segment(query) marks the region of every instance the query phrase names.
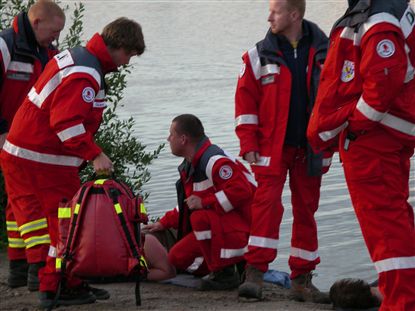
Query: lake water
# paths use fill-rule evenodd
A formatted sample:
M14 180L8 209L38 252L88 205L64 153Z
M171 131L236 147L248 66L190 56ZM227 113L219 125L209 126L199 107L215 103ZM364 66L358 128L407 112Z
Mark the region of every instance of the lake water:
M117 17L124 16L137 20L143 27L147 49L141 57L133 59L134 68L129 78L123 107L119 113L124 117L134 116L137 125L135 129L137 136L152 150L166 139L172 117L184 113L192 113L200 117L211 140L234 154L238 154L238 142L234 132L234 93L241 62L242 53L264 37L267 31L268 1L161 1L83 1L86 7L85 20L85 39L102 30L103 26ZM359 277L371 280L375 278L376 274L361 236L360 230L350 202L341 167L336 157L328 174L324 175L319 210L316 216L318 224L321 262L316 271L318 275L314 280L317 286L327 290L336 279L344 277ZM171 155L168 145L151 167L152 179L144 188L151 193L147 207L151 216L159 216L176 205L174 182L177 178L177 166L182 160ZM314 1L308 0L306 18L316 22L327 34L334 22L345 10L347 0L329 1ZM278 259L270 267L289 272L287 262L289 254L292 220L290 194L286 189L283 195L285 211L281 229ZM411 176L411 202L414 206L415 179L413 170Z

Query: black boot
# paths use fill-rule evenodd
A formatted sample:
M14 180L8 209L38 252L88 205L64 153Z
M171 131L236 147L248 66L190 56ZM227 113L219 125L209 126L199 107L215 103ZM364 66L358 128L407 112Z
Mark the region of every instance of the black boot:
M10 288L14 288L26 286L27 285L28 271L28 265L27 261L25 259L21 260L11 260L9 263L9 268L8 285Z
M34 291L38 291L39 289L39 279L38 275L39 269L45 266L45 262L40 262L36 263L33 263L29 264L28 272L27 277L27 284L29 291L33 292Z
M88 283L84 281L81 286L85 289L90 291L96 298L98 300L106 300L110 298L110 294L107 290L100 288L91 287Z
M239 286L238 290L238 294L241 299L248 301L258 301L263 299L263 291L262 293L263 285L263 277L264 273L255 267L248 264L245 271L245 279L243 283Z
M52 307L77 305L88 304L94 303L96 301L96 297L87 289L81 286L76 288L72 289L63 288L55 304L55 299L56 293L50 292L39 292L40 308L44 309L48 309Z
M206 291L213 290L229 290L234 289L238 287L240 283L240 277L236 265L232 265L227 267L222 270L210 273L208 277L203 279L201 285L200 290Z

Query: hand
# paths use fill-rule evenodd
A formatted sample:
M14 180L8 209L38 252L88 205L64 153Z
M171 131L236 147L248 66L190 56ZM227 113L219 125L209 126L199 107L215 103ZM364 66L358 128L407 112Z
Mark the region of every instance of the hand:
M8 133L7 132L0 135L0 149L2 148L4 144Z
M201 198L195 195L192 195L185 199L186 204L187 204L190 210L194 210L203 209L202 201Z
M154 222L156 223L151 223L142 227L142 232L145 233L149 233L159 231L161 231L165 229L163 225L159 222Z
M245 153L243 156L244 160L248 162L249 164L254 165L258 162L260 157L259 158L259 153L254 151L252 151Z
M113 171L113 166L112 162L107 156L107 155L102 152L93 160L93 166L95 171L98 176L110 176Z

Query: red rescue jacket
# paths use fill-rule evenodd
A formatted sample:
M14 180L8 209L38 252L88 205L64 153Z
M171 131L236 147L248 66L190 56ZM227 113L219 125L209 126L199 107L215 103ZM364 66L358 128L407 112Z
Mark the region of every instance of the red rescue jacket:
M317 151L337 144L338 134L346 128L348 132L359 135L371 130L381 127L392 133L397 138L415 146L415 85L414 74L415 54L415 36L414 32L415 16L410 6L404 1L399 4L385 0L372 1L371 5L366 1L360 1L335 24L330 37L330 46L327 59L323 70L315 108L309 123L307 134L311 145Z
M236 134L240 140L240 155L242 156L248 152L254 151L260 153L260 161L251 167L255 174L271 175L279 174L283 147L286 134L289 113L292 77L279 49L273 34L269 32L265 38L243 55L243 65L238 82L235 97ZM311 44L308 56L307 77L307 92L309 100L308 112L312 110L317 91L321 68L326 56L327 44L327 37L316 25L308 21L304 21L311 39ZM310 175L320 175L327 170L331 162L331 153L323 161L323 154L313 154L310 147L307 154Z
M16 115L4 146L3 150L17 159L24 159L44 165L44 164L76 169L81 165L84 160L92 160L102 151L95 143L93 137L101 122L103 110L105 107L104 74L116 68L101 36L97 34L88 43L86 48L81 47L64 51L56 56L49 62L44 71L24 101Z
M220 215L222 220L221 222L225 232L236 230L241 231L249 232L250 216L250 207L256 187L256 183L253 177L246 168L242 164L215 145L211 144L208 137L201 142L191 164L185 160L179 167L180 178L176 184L178 197L178 206L164 215L159 222L166 228L176 228L179 232L178 237L180 238L193 230L190 225L190 212L184 200L191 195L199 196L202 200L203 207L212 209ZM231 215L237 213L240 217L236 218L231 216L232 222L229 223L227 215Z
M59 52L52 46L47 49L39 47L37 43L26 13L22 12L14 18L12 28L6 29L0 33L0 121L0 133L7 132L10 127L16 112L31 88L39 77L48 60ZM44 55L40 59L40 53Z

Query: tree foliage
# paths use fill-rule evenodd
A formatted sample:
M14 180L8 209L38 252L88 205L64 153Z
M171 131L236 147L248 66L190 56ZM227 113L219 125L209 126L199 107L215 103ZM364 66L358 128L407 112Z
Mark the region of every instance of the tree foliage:
M110 106L106 110L103 116L103 121L98 132L95 137L97 143L112 160L114 165L114 175L119 179L125 182L136 192L140 192L141 186L151 178L148 167L158 156L165 144L161 144L156 150L146 152L146 146L142 144L134 134L135 120L131 117L125 120L121 119L117 114L117 110L124 95L124 90L127 84L126 78L130 72L129 67L127 66L118 71L106 77L107 91L107 100ZM61 42L58 42L58 48L61 50L78 46L83 44L83 20L85 9L83 3L75 3L71 9L68 5L62 8L66 11L67 18L66 27L70 24L67 33ZM27 11L28 7L34 3L34 0L0 0L0 20L1 18L0 30L10 27L13 18L21 11ZM4 210L7 199L4 190L4 180L0 174L0 244L5 243L7 239L6 234ZM93 170L91 165L87 165L80 173L82 182L90 179L93 175ZM68 10L72 10L70 22L68 16ZM148 193L141 193L147 199Z

